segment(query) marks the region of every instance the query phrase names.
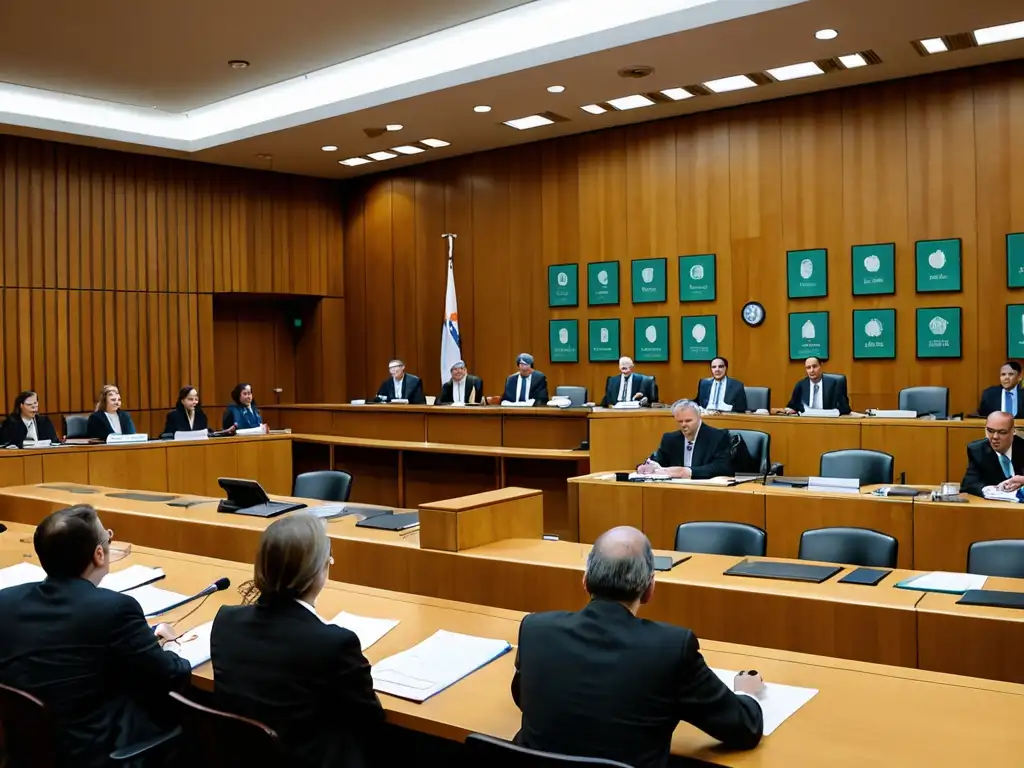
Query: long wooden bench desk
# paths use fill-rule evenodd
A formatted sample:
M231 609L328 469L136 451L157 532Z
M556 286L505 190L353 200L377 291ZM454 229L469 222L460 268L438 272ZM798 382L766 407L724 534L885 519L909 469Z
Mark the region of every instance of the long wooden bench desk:
M768 681L819 689L817 695L751 753L723 750L714 740L687 724L679 724L673 736L672 753L720 765L741 768L785 768L806 763L809 755L821 768L852 768L867 765L898 765L904 768L941 768L966 765L1014 765L1024 744L1019 724L1024 715L1024 686L956 676L703 640L701 648L710 666L729 669L757 668ZM319 614L328 618L343 610L360 615L400 620L400 624L366 652L371 664L415 644L441 629L517 641L521 612L397 593L331 581L316 603ZM514 658L511 652L420 705L383 694L381 698L390 723L457 741L476 731L509 740L519 728L520 714L509 694ZM136 546L128 559L115 564L115 570L134 564L163 568L167 578L157 586L186 594L194 593L220 576L229 576L233 589L215 594L184 622L191 627L212 619L221 605L240 602L234 587L252 576L248 565ZM0 567L35 559L28 544L33 527L13 523L7 534L0 535ZM195 669L193 683L207 690L216 684L210 663ZM163 617L171 623L195 607L193 603ZM957 738L937 738L937 732L955 726Z

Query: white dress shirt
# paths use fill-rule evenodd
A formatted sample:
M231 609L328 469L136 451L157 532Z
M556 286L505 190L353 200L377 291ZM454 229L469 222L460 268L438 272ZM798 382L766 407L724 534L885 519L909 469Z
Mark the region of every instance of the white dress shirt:
M461 381L452 380L452 394L454 403L465 403L465 378Z
M190 430L193 430L195 417L195 413L194 409L190 414L186 409L186 417L188 421Z
M319 615L316 610L314 606L300 599L294 600L309 611L323 622L326 623Z
M633 374L625 375L624 373L620 378L620 387L618 399L618 402L624 402L632 400L632 392Z
M721 410L721 406L725 404L724 399L727 387L728 378L723 376L723 379L719 382L712 378L711 385L711 390L707 407L711 410Z
M122 434L121 425L119 419L119 412L110 413L108 410L105 415L111 426L113 433L118 434Z
M402 388L402 381L404 380L404 376L402 380L393 378L394 391L394 395L393 399L403 399Z
M532 376L523 376L518 373L517 392L516 401L526 401L530 399L530 387Z
M691 468L693 453L695 443L699 436L699 432L703 424L701 424L696 432L692 441L684 436L684 467Z
M824 378L822 378L817 383L808 379L809 385L809 402L807 406L809 408L822 410L822 403ZM817 391L815 391L815 387L817 387Z
M38 440L38 436L35 419L23 419L23 422L26 428L26 440Z

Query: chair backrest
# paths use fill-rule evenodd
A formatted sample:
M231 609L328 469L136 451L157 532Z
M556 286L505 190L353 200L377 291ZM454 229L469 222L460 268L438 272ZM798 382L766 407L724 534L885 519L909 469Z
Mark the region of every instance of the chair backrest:
M801 536L798 555L800 559L870 567L880 567L895 568L897 564L898 542L894 537L871 529L850 527L832 527L804 531Z
M474 733L466 737L464 749L465 766L475 768L568 768L572 766L603 766L607 768L631 768L626 764L606 759L570 756L548 753L530 749L488 736Z
M352 475L347 472L334 470L325 470L302 473L295 478L293 493L296 497L317 499L325 501L340 502L348 501L351 493Z
M948 419L949 409L949 391L948 387L930 386L921 386L902 389L899 393L898 406L900 410L914 410L920 415L931 414L940 419Z
M892 455L878 451L859 449L847 449L827 452L821 455L819 473L820 477L845 478L858 478L863 485L892 483L894 474L894 459Z
M194 755L201 765L220 766L243 766L255 768L271 768L288 764L275 731L260 722L198 704L173 691L169 696L173 699L175 713L182 726L185 745L189 755Z
M555 397L569 397L571 406L576 407L581 406L588 401L588 392L587 388L579 386L557 386L555 392Z
M761 409L770 411L771 403L771 389L767 387L760 387L744 386L748 409L752 411Z
M54 749L54 724L49 711L41 701L25 691L0 684L0 742L7 751L8 764L13 768L54 768L57 764Z
M731 522L713 522L696 521L680 524L677 528L674 547L675 551L736 556L765 556L767 547L767 533L762 529L753 525Z
M828 373L823 373L822 375L824 379L829 379L836 382L842 381L845 386L846 382L846 374Z
M967 568L968 573L990 576L1020 578L1024 578L1024 539L995 540L979 541L971 544L968 551Z
M79 414L67 414L63 418L64 435L69 438L84 438L88 436L88 419L91 414L85 413Z
M658 384L655 376L650 376L651 380L651 389L653 394L653 398L652 402L656 403L660 402L660 398Z
M730 434L741 437L747 449L750 459L750 467L735 466L735 472L766 473L771 466L770 457L770 434L761 431L737 429L729 429Z

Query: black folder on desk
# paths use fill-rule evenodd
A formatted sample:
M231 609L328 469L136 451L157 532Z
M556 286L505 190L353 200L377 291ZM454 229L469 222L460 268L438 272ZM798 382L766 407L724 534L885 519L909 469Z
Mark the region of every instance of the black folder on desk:
M842 566L830 566L771 561L752 561L746 559L725 571L724 575L740 576L821 583L825 581L842 570Z
M1024 609L1024 592L1020 592L989 590L967 590L956 604Z
M407 512L409 513L387 514L380 514L361 520L356 523L356 527L372 528L384 530L399 531L405 530L413 527L419 524L418 516L418 512Z

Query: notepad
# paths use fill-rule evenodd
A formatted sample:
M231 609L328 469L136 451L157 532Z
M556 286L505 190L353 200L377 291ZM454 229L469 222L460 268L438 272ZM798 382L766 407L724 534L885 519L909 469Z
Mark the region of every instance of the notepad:
M186 599L186 595L165 590L149 585L144 585L123 593L134 599L140 604L143 614L148 615L159 612L178 602Z
M372 669L374 690L418 702L424 701L508 652L512 647L507 641L473 636L438 629L432 636L415 646L378 662Z
M39 566L29 563L18 563L15 565L0 569L0 589L31 583L43 581L46 577L45 571Z
M896 583L897 588L955 594L961 594L969 590L981 589L986 582L988 576L961 573L936 571L908 578Z
M382 619L359 616L342 611L332 619L329 623L348 629L357 635L360 641L361 649L364 652L399 624L399 620Z
M137 565L133 565L125 569L109 573L104 577L98 586L118 592L124 592L163 579L165 575L162 569Z
M763 734L768 737L784 722L814 697L819 690L766 682L764 691L756 699L760 704L763 716ZM737 671L711 668L712 670L727 687L732 690Z
M188 661L193 669L205 663L211 659L211 640L213 621L209 621L183 633L177 640L166 643L163 647Z

